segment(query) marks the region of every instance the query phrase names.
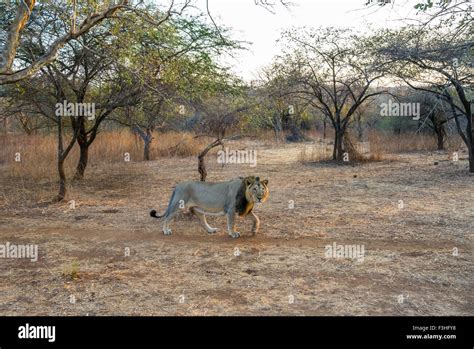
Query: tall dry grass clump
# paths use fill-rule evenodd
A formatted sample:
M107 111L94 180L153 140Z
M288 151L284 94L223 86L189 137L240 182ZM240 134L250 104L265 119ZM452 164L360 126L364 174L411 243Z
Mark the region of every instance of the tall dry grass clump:
M201 150L205 148L211 141L210 137L196 137L190 133L166 132L168 133L155 133L155 138L152 145L152 158L163 157L180 157L197 156Z
M372 161L393 160L393 154L414 151L437 151L437 145L434 135L420 134L402 134L398 135L376 131L369 131L366 142L358 142L352 134L347 134L345 138L344 147L349 155L349 162L363 162ZM299 161L305 163L327 161L332 159L333 145L333 140L325 139L327 140L320 140L312 145L303 147L299 156ZM457 151L463 147L462 140L456 135L452 135L446 141L446 150L450 150Z
M298 160L303 163L309 163L314 162L327 161L332 158L332 143L324 141L320 141L310 145L304 145L298 156Z
M57 141L54 134L46 135L23 135L9 134L0 136L0 163L3 174L9 177L31 179L35 180L57 178L56 164L57 160ZM104 164L123 163L126 156L133 162L143 160L143 141L139 136L123 129L122 131L104 132L100 133L89 149L89 159L88 166L92 167ZM190 133L169 132L165 133L155 132L151 147L151 159L162 157L178 157L197 156L200 150L204 148L209 140L205 137L196 138ZM75 144L66 160L65 167L68 178L73 175L79 158L79 149ZM65 144L69 139L70 135L66 137Z
M54 134L46 135L29 135L8 134L0 136L0 208L31 204L50 201L58 189L57 156L57 141ZM85 176L91 178L95 176L106 176L110 173L132 174L135 168L129 164L143 160L144 143L140 137L126 130L100 133L89 149L89 159ZM160 133L156 132L151 147L151 158L196 156L206 145L208 140L204 137L195 138L193 134L176 132ZM79 184L72 181L79 158L79 150L76 143L65 161L66 181L67 191L71 196ZM65 145L69 140L70 134L65 136ZM125 158L131 160L126 163Z
M133 134L127 131L117 131L102 134L93 145L91 149L91 156L94 160L90 162L94 164L122 162L126 152L130 155L131 161L143 161L143 150L144 146L143 141L137 134ZM204 137L197 138L191 133L168 132L164 133L158 132L154 132L150 150L151 159L155 159L161 157L181 157L196 156L203 147L205 147L207 139Z
M371 131L368 135L368 139L372 147L386 153L398 153L416 151L437 151L437 142L434 135L424 134L420 133L416 134L402 134L396 135L396 134ZM462 148L463 144L461 138L456 134L448 136L445 142L445 150L458 150Z
M433 136L421 134L398 134L400 135L371 131L368 135L368 140L374 149L378 149L386 153L398 153L412 151L428 151L436 149L436 142Z

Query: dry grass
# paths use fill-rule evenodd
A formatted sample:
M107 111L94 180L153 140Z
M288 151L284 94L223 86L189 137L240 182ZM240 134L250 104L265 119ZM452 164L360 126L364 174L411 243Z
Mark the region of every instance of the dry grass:
M5 135L0 137L0 146L3 150L0 154L0 164L6 165L6 172L13 177L28 180L36 180L57 178L56 166L57 152L57 141L54 135L45 136L41 135ZM100 134L90 148L88 165L92 167L105 164L124 163L125 159L125 154L129 154L131 162L141 161L143 157L143 142L140 137L127 131L105 132ZM152 159L163 157L185 157L197 155L206 145L209 140L205 137L195 138L191 133L179 133L175 132L161 133L155 132L150 154ZM66 161L66 171L69 179L73 174L79 157L78 146L74 146ZM21 158L16 158L17 152Z
M0 140L0 164L6 165L6 171L11 177L27 180L56 179L56 151L57 145L55 135L1 135ZM413 151L436 151L436 144L434 136L406 134L399 135L385 134L374 131L369 133L367 142L362 143L354 141L355 137L351 136L351 142L354 147L349 149L350 159L361 161L381 161L389 154ZM99 166L105 164L123 164L126 152L130 155L130 162L142 161L143 157L143 142L139 136L128 131L102 132L91 146L89 156L89 166ZM155 132L150 154L152 159L167 157L181 157L196 156L211 140L207 137L196 137L190 133L169 132L165 133ZM303 162L316 162L331 159L333 146L331 135L323 141L317 131L304 132L307 137L315 141L303 148L298 159ZM256 144L264 146L272 146L285 144L284 140L277 140L272 130L263 130L251 135ZM73 175L79 156L78 147L75 146L66 160L66 171L69 178ZM457 151L463 148L463 144L459 137L451 137L447 142L448 150ZM21 161L16 161L18 153Z
M388 155L377 148L373 149L371 142L346 142L346 147L348 155L348 163L358 163L388 160L393 160L393 155ZM314 163L328 161L332 160L333 148L333 143L330 141L320 141L320 142L304 146L298 156L298 160L302 163Z
M308 163L324 161L331 159L332 155L332 150L333 146L327 142L321 142L316 144L306 145L302 148L300 153L298 155L298 160L302 163Z
M46 205L53 198L57 191L56 150L56 140L54 135L45 136L5 135L0 137L0 176L2 177L0 203L0 207L24 206L31 207ZM102 132L90 148L88 168L86 172L86 176L93 170L106 173L121 173L129 171L135 164L143 160L143 143L140 137L127 131L120 132ZM366 143L351 142L354 146L349 155L351 162L391 161L399 157L393 153L436 149L433 137L419 135L415 137L387 135L371 132ZM155 159L195 157L211 140L205 137L195 137L189 133L179 133L173 132L161 133L155 132L151 148L151 158ZM297 155L298 160L302 163L315 163L331 159L333 146L330 137L322 141L318 132L310 132L305 135L315 141L311 143L306 142ZM245 149L250 138L254 146L267 148L286 147L284 142L276 140L273 132L269 130L259 132L251 137L225 143L231 149ZM65 167L68 180L67 185L68 198L76 195L80 187L71 181L79 156L77 146L75 146L66 161ZM450 149L457 150L456 140L450 140ZM207 157L212 157L219 148L214 148ZM125 153L130 154L130 162L125 161ZM18 153L21 161L15 161ZM279 154L274 154L281 160Z
M368 140L371 145L371 149L385 153L398 153L416 151L437 151L436 139L435 136L423 134L402 134L398 135L390 134L386 134L379 132L373 131L368 134ZM458 151L463 148L463 143L460 137L456 135L452 135L446 142L446 148L450 151Z
M45 205L52 200L58 189L58 178L56 164L57 141L53 135L44 136L40 135L27 136L23 135L2 135L0 139L0 176L2 180L0 184L0 207L23 206L30 207ZM141 138L129 132L124 131L120 132L104 132L100 134L90 148L88 167L86 171L86 176L97 168L98 172L117 173L129 172L132 165L143 160L143 143ZM200 150L204 148L209 140L204 137L196 138L191 134L187 133L181 134L175 132L161 133L155 132L151 148L151 159L165 158L179 158L197 155ZM80 189L72 180L79 156L78 146L75 145L65 162L68 198L74 197ZM125 161L125 153L129 153L130 162Z
M436 139L432 135L418 134L405 134L397 135L380 133L382 132L373 131L368 134L367 141L363 142L357 142L354 136L350 135L348 140L345 145L349 155L349 162L393 161L397 158L396 154L418 151L437 151ZM333 144L333 140L329 138L304 146L298 158L301 163L311 163L332 160ZM446 151L460 151L465 148L460 137L452 136L446 143Z
M13 177L28 180L57 179L56 164L56 139L54 135L43 136L39 135L28 136L24 135L2 135L0 139L0 146L3 150L0 154L0 164L6 165L6 172ZM350 139L355 148L350 148L349 157L355 161L379 161L384 159L390 154L411 151L432 151L436 149L435 139L431 136L423 135L391 135L371 132L368 137L368 141L363 143L355 142L354 137ZM123 164L125 160L125 154L129 154L131 162L141 161L143 157L143 142L140 137L127 131L117 131L113 132L105 132L99 135L91 147L89 157L89 166L99 166L105 164ZM151 148L151 158L196 156L211 140L206 137L196 137L189 133L168 132L164 133L155 132ZM332 155L332 138L321 140L319 132L311 131L304 134L309 138L315 140L311 145L304 147L298 159L303 162L315 162L329 160ZM264 130L252 135L257 144L265 146L273 146L285 143L281 140L277 140L273 132L269 130ZM73 175L79 156L78 148L75 146L66 161L66 172L69 179ZM449 149L458 150L462 148L462 143L459 138L453 137L449 141ZM21 161L16 161L18 153Z

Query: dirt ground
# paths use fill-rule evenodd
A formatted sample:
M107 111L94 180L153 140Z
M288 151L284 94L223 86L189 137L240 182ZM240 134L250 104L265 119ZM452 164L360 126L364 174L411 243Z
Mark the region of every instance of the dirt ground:
M269 179L270 199L255 209L261 220L261 230L255 237L250 234L251 220L236 221L242 237L232 240L225 231L225 217L209 217L210 224L219 228L219 233L208 235L195 217L184 214L174 222L172 236L163 236L160 222L148 216L151 208L164 212L173 187L178 181L197 179L196 158L161 159L153 161L88 168L85 182L74 185L68 199L76 202L73 210L68 203L49 205L28 200L17 202L5 200L19 184L7 179L6 169L0 170L1 188L0 243L38 244L39 259L36 263L26 259L0 259L0 315L473 315L474 181L467 171L467 161L449 162L447 153L413 153L396 155L393 160L356 165L338 165L331 163L304 164L297 161L302 145L284 145L277 147L258 147L257 167L217 164L215 155L208 156L209 181L227 180L239 175L255 174ZM364 246L364 260L326 257L325 246L334 244ZM22 190L26 193L55 183L22 182Z

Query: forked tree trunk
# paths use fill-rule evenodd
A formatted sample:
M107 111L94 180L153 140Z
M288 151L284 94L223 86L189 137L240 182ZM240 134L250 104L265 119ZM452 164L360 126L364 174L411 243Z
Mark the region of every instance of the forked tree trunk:
M80 150L80 154L78 163L76 167L76 171L73 180L80 180L84 178L85 168L86 170L88 159L88 151L89 145L86 130L85 124L85 120L83 116L79 116L77 134L77 142L79 146Z
M143 159L148 162L151 158L150 153L152 140L153 140L153 134L154 127L152 126L148 126L145 131L142 130L140 126L136 125L133 127L133 131L136 135L137 133L143 141L144 142Z
M210 144L198 154L198 171L200 175L200 181L205 181L207 176L207 173L205 161L205 157L210 150L215 147L223 144L221 139L217 139L217 140Z
M67 157L74 145L77 139L77 131L74 131L73 135L65 150L64 148L63 141L63 137L62 116L58 115L56 118L58 131L57 136L57 166L59 178L59 189L58 194L53 201L60 202L65 198L66 194L66 176L64 168L64 164ZM74 122L73 117L70 121ZM62 98L58 100L65 100Z

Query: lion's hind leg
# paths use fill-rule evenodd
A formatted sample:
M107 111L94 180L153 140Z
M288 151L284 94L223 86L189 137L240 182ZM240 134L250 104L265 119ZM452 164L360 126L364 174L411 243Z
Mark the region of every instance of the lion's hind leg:
M217 232L217 228L213 228L210 226L209 225L206 219L206 217L204 213L198 211L196 208L192 207L191 206L190 210L192 213L198 217L200 221L203 226L207 231L210 234Z
M180 200L177 199L176 191L174 191L170 200L170 202L167 211L166 211L164 216L163 231L164 235L171 235L172 231L169 227L169 225L173 220L177 214L180 204Z
M163 231L164 235L171 235L172 231L169 227L169 225L173 220L175 217L177 213L177 211L175 211L170 214L166 216L163 224Z

